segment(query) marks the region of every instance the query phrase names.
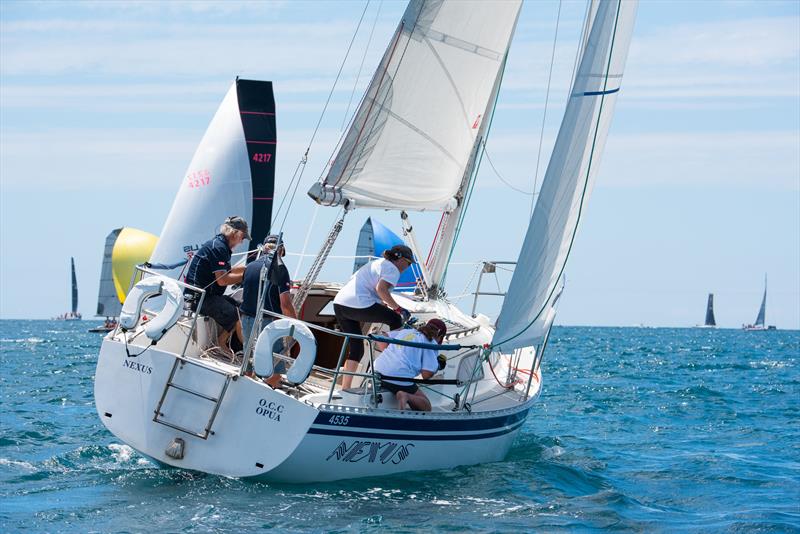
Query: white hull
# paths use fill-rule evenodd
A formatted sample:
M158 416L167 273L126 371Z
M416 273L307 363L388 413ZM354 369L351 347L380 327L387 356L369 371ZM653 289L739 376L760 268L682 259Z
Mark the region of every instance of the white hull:
M488 371L476 387L472 411L452 411L453 400L428 393L434 407L432 412L398 411L392 394L383 390L378 408L372 407L371 396L337 392L329 405L327 391L321 388L299 396L296 391L273 390L261 381L238 375L239 368L216 360L191 357L194 341L190 343L185 365L178 367L160 410L160 423L153 419L185 337L186 324L179 322L157 345L148 347L141 335L125 344L122 332L112 332L103 341L95 378L95 400L100 419L115 436L146 456L166 465L231 477L256 477L285 482L307 482L387 475L407 471L436 469L503 460L540 391L541 375L535 373L528 399L524 398L529 375L520 373L516 386L505 391ZM178 460L167 455L165 450L176 437L185 440L185 456ZM507 376L509 358L500 356L494 364L497 376ZM220 396L219 408L206 439L202 435ZM213 400L206 400L184 390L195 391ZM476 326L480 338L491 334ZM519 362L520 370L532 361Z

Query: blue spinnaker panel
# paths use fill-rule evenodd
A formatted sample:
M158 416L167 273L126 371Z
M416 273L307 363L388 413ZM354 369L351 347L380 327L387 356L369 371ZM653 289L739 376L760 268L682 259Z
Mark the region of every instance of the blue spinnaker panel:
M364 256L370 256L377 259L382 256L383 252L398 244L405 244L402 238L378 221L367 218L360 232L356 252L357 257L354 264L354 272L370 260ZM418 264L414 263L410 268L403 272L395 288L396 291L414 291L420 271Z

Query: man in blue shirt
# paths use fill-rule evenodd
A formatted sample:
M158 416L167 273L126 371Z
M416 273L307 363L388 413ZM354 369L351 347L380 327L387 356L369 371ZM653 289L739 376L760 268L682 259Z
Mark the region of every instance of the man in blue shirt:
M230 263L232 250L246 239L250 239L247 222L242 217L234 216L227 218L220 228L219 232L215 237L203 244L190 261L185 278L186 283L207 290L200 313L213 318L222 328L218 338L218 346L229 352L228 343L231 333L235 330L239 339L243 339L236 301L229 296L224 295L225 287L242 281L245 268L244 264L232 268Z
M291 281L286 265L278 258L285 256L285 249L283 241L278 247L279 235L270 235L265 238L261 256L246 267L242 284L243 290L243 300L240 306L241 320L245 347L252 333L260 307L258 301L259 288L263 291L262 309L294 318L298 317L293 305L291 294ZM285 368L279 364L275 368L275 373L266 381L273 387L277 387L280 382L280 374ZM262 330L275 317L264 314L261 323ZM256 343L254 338L251 343Z
M285 248L283 242L278 247L278 235L270 235L265 238L261 256L247 266L242 284L243 290L243 299L240 309L242 316L242 328L245 341L250 337L258 310L258 292L261 284L264 293L262 305L264 309L291 317L296 318L297 314L293 306L290 290L291 282L288 270L282 261L275 261L276 252L282 258L285 254ZM262 328L275 318L265 314L262 320ZM264 279L261 283L262 268L264 271Z

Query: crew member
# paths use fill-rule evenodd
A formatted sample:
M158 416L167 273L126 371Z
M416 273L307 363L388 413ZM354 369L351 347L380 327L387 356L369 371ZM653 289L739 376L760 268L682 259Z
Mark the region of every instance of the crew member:
M383 257L372 261L361 267L337 294L334 300L334 311L338 324L343 332L362 335L362 323L380 323L388 325L391 331L399 329L410 314L395 301L391 294L392 289L397 283L402 272L414 263L412 250L404 245L396 245L390 249L383 252ZM355 372L364 352L363 340L351 338L349 344L349 354L344 366L344 371ZM351 388L353 375L344 375L342 381L342 389Z
M224 351L232 353L227 344L234 329L240 341L243 339L236 302L232 297L224 295L225 287L242 281L245 268L244 264L231 267L230 261L233 249L246 239L250 240L247 222L241 217L233 216L227 218L221 226L217 235L202 245L190 261L185 279L185 283L207 290L199 313L213 318L222 327L217 340L217 345ZM186 290L187 294L192 290Z
M408 407L412 410L425 411L431 411L431 403L422 390L413 382L384 378L382 377L413 378L419 375L424 379L429 379L442 367L437 356L435 349L414 347L396 344L390 344L375 361L375 370L381 377L381 386L395 394L399 409L404 410ZM390 337L400 340L422 343L442 343L446 332L446 325L442 320L435 318L416 329L412 328L390 333Z

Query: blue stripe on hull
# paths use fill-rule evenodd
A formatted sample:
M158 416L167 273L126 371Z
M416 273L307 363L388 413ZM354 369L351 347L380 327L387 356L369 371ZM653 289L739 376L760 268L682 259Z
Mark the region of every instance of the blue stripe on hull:
M385 439L395 440L422 441L460 441L492 438L507 434L516 430L522 426L523 422L519 422L513 426L494 432L475 434L458 434L454 433L445 435L419 434L391 434L366 432L362 429L345 430L341 426L335 429L331 428L313 428L309 429L308 434L315 434L354 438Z
M318 414L313 424L316 426L320 425L339 430L346 430L350 427L372 430L396 430L416 432L440 432L444 431L459 432L489 430L507 427L524 420L527 416L529 408L514 413L502 416L477 419L440 419L387 417L351 414L344 412L335 412L325 411ZM348 425L334 424L329 421L334 416L348 416ZM309 432L313 433L314 427Z

